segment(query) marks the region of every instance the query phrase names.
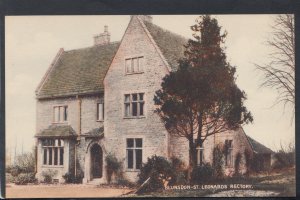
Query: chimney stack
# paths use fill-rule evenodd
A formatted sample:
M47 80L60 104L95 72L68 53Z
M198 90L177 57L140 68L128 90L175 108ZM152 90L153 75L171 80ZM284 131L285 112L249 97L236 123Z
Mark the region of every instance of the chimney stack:
M104 32L95 36L94 37L94 43L95 47L96 45L100 45L109 44L110 42L110 33L108 31L108 27L106 24L104 27Z

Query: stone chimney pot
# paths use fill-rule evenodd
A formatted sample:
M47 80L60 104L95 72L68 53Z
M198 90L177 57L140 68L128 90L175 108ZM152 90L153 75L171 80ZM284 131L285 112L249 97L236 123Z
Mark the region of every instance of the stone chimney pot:
M108 31L108 27L106 24L104 27L104 32L94 36L94 45L97 46L95 45L100 45L109 44L110 42L110 33Z

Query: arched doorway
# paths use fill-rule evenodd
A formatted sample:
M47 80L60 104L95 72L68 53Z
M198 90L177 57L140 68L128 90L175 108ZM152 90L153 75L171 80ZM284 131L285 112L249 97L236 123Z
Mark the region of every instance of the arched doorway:
M101 148L98 144L94 144L91 148L91 177L92 179L97 178L102 178L103 172L103 153Z

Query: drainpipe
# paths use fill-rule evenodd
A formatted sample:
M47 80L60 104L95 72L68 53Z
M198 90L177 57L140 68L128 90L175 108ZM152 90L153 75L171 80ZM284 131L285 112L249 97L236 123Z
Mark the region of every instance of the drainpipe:
M80 143L81 135L81 105L82 101L77 94L76 98L78 99L78 136L76 140L75 149L75 160L74 158L75 164L75 178L77 175L77 161L76 163L77 159L77 149Z

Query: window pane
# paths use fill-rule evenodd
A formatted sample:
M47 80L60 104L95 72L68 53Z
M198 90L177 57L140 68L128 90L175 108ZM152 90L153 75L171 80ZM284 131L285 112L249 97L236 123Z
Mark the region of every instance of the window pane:
M143 57L139 57L138 61L140 62L138 63L139 67L137 68L139 68L139 72L143 72Z
M68 115L68 107L65 106L64 109L64 121L67 121Z
M64 121L64 107L59 107L59 114L60 112L59 120L60 122Z
M142 101L143 99L144 94L143 93L139 93L139 100Z
M129 104L125 104L125 116L130 116L130 104L128 103Z
M131 95L127 94L125 96L125 102L130 102L130 96Z
M132 101L137 101L137 94L132 94Z
M142 146L142 138L137 138L136 140L135 138L136 146L137 147L141 148Z
M61 146L64 146L64 141L65 140L61 139Z
M136 169L140 169L142 164L142 150L141 149L137 149L136 152Z
M125 61L126 73L131 73L131 59L126 59Z
M46 165L47 163L47 149L45 147L44 151L44 155L43 164Z
M52 148L47 149L49 150L49 165L52 165Z
M58 148L54 148L54 165L58 165Z
M132 104L132 116L137 116L137 103L135 102L133 103Z
M127 157L128 167L129 169L133 169L133 151L134 150L131 149L127 150Z
M61 139L58 139L58 146L61 146Z
M204 164L203 163L203 150L200 150L200 165Z
M127 141L127 146L128 148L132 148L134 145L134 140L132 138L128 138Z
M104 104L100 103L98 105L98 117L97 115L98 119L99 120L103 120L103 105Z
M140 103L139 106L140 104L140 111L139 115L143 116L144 114L143 110L144 108L144 103Z
M58 146L58 139L55 139L55 146Z
M63 165L64 151L64 149L62 148L60 148L60 165Z
M54 107L54 122L58 122L59 120L59 107Z
M133 60L133 72L138 72L138 60L139 59L135 58Z

